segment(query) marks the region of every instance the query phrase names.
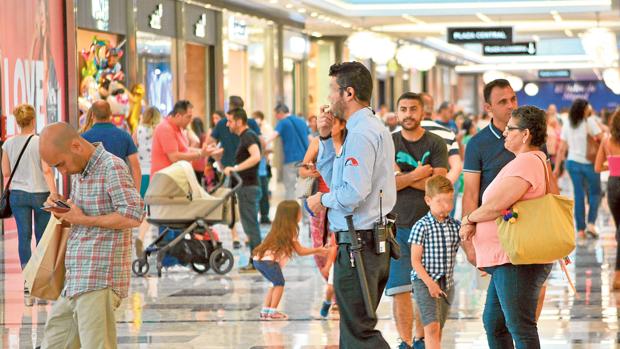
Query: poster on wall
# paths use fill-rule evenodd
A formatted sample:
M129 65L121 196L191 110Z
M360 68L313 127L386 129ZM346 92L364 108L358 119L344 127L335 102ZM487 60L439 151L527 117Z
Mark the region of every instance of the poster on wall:
M596 112L600 112L601 109L613 110L620 106L620 95L615 95L602 81L578 81L574 82L536 82L539 88L539 92L533 96L529 96L522 90L516 93L520 105L534 105L545 110L549 104L555 104L558 109L567 108L571 106L574 100L578 98L585 99L592 105Z
M58 121L66 120L66 92L64 18L64 2L52 0L3 0L0 15L0 64L2 91L0 98L2 107L1 114L7 116L6 135L10 136L18 132L12 112L14 107L25 102L35 107L37 131L41 130L47 124Z

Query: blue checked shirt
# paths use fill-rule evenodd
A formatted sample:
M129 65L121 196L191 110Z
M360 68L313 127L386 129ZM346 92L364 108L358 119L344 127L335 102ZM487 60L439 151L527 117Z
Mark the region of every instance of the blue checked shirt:
M453 274L457 253L461 239L459 235L460 222L450 217L446 218L444 222L440 222L429 212L415 223L411 231L408 243L423 246L422 264L431 278L436 281L445 276L447 289L449 289L454 285ZM411 281L419 278L414 268L411 273Z

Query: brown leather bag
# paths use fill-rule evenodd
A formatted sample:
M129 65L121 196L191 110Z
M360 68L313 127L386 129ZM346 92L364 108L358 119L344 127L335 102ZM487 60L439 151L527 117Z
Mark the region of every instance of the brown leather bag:
M584 119L584 120L586 127L587 137L586 158L588 161L594 164L596 160L597 153L600 146L600 142L595 139L590 133L590 131L588 125L587 119Z

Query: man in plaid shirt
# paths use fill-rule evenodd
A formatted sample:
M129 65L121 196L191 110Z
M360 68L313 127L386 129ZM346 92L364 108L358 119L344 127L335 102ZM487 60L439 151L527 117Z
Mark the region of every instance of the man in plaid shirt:
M67 123L56 123L48 126L41 132L41 158L64 175L71 175L72 185L71 199L68 203L71 209L64 213L54 213L59 219L72 224L65 259L66 272L64 288L59 299L55 302L47 321L42 348L66 348L80 346L84 348L116 348L116 326L114 312L127 295L130 277L131 239L131 228L138 227L144 216L143 203L135 187L127 166L122 160L105 151L101 144L91 144L84 139ZM55 202L62 197L50 196L46 205L56 206Z

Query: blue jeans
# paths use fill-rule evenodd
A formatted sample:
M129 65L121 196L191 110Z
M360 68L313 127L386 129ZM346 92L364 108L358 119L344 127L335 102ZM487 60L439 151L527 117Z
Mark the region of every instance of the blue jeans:
M282 270L278 262L270 261L269 260L265 261L253 260L253 265L266 279L272 283L274 287L279 286L285 286L285 281L283 275Z
M261 189L259 204L261 220L265 221L269 219L270 204L269 201L269 183L270 177L266 176L259 176L260 189Z
M387 283L385 293L388 296L393 296L402 293L412 292L413 288L411 278L412 267L411 262L411 246L408 241L410 236L411 228L403 227L397 227L397 230L395 238L399 245L400 246L401 256L398 260L394 259L390 259L389 277Z
M34 213L35 236L37 245L45 230L51 215L49 212L40 209L49 196L49 192L43 193L31 193L19 190L11 190L10 197L10 204L16 222L18 233L18 248L20 261L22 269L26 266L31 256L31 245L33 222L33 211Z
M540 291L552 268L552 264L517 265L509 264L504 265L482 268L491 275L483 316L483 322L487 337L488 344L491 349L503 349L510 348L525 349L539 349L540 345L535 314Z
M589 207L587 223L594 223L596 222L601 196L600 174L596 173L592 164L584 164L569 160L566 163L566 168L569 174L573 184L575 205L574 206L574 213L576 222L577 230L583 230L586 228L585 215L585 205L584 201L586 189L587 190Z
M242 186L237 193L240 214L240 218L243 229L249 240L250 253L259 245L261 241L260 228L258 220L258 204L261 193L259 186Z

